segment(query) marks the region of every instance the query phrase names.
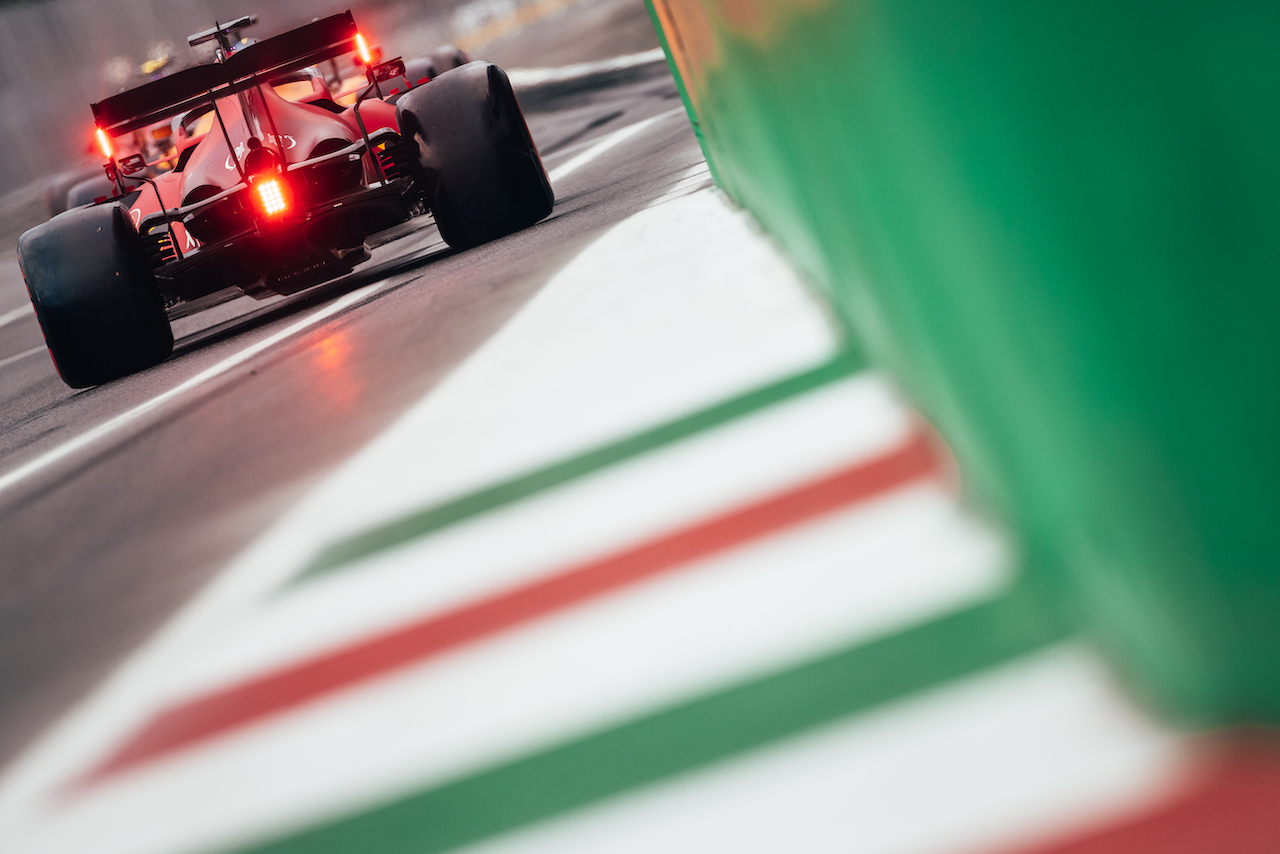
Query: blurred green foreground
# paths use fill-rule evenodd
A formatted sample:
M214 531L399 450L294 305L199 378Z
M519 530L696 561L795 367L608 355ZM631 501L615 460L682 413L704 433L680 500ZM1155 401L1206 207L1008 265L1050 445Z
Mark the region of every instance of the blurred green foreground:
M1202 725L1280 721L1280 225L1280 6L1273 3L1030 3L942 0L648 0L717 182L758 217L831 300L856 346L893 374L956 451L968 498L1011 528L1047 618L1065 615L1094 636L1151 702L1183 722Z

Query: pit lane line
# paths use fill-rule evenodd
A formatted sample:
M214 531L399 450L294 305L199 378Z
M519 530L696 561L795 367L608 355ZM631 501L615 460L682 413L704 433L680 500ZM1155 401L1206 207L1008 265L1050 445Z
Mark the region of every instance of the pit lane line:
M566 66L546 68L510 69L508 76L513 86L519 89L535 87L549 83L563 83L602 73L633 68L643 65L665 63L667 58L661 47L642 52L620 56L605 60L577 63Z
M675 108L622 128L600 138L596 145L589 148L567 162L549 171L548 176L552 183L559 180L596 159L604 153L647 129L661 120L679 114L685 114L684 106Z
M17 354L0 360L0 368L4 367L32 355L46 351L45 345L40 345L25 351Z
M347 294L328 306L199 373L169 390L104 422L33 459L0 477L0 494L47 470L187 393L235 368L279 343L326 319L366 301L374 296L388 284L385 280ZM549 172L549 180L557 181L593 161L606 152L652 126L659 120L685 111L680 107L627 126L602 137L596 144L568 162ZM2 316L6 318L20 311L25 313L29 309L20 309Z
M6 325L29 315L33 315L33 309L29 306L23 306L16 309L0 314L0 328Z

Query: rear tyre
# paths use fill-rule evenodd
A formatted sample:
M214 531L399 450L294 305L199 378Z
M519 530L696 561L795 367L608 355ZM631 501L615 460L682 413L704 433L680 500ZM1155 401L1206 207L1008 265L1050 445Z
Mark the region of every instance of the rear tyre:
M433 211L443 240L454 248L469 248L518 231L546 217L552 211L554 195L507 76L497 65L476 61L446 72L434 80L403 95L396 105L402 134L417 139L425 204Z
M19 261L44 337L62 380L75 389L106 382L160 363L172 353L173 337L162 301L125 210L118 203L72 209L24 233L18 243Z

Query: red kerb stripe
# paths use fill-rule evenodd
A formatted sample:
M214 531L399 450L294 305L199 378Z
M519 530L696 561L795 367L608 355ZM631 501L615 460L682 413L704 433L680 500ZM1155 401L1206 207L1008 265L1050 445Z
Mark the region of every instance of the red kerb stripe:
M438 655L676 569L681 566L875 496L936 472L937 458L927 439L918 435L889 454L853 466L750 505L741 507L622 551L596 559L447 612L433 614L416 621L172 706L157 715L101 764L81 778L79 785L91 784L126 769Z
M1280 851L1280 754L1273 736L1265 743L1228 751L1194 777L1179 792L1134 814L1096 827L1084 829L1056 841L1010 851L1005 854L1273 854Z

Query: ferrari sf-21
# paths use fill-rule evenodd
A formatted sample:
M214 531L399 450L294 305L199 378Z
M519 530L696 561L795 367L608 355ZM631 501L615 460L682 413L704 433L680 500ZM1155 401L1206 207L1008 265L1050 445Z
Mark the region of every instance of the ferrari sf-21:
M555 198L506 73L491 62L468 62L415 85L402 59L367 66L368 84L349 107L336 103L318 80L314 97L290 101L277 92L276 81L298 79L319 64L343 55L369 52L349 11L246 46L233 45L229 34L252 21L238 20L189 37L190 44L217 41L216 62L187 68L91 105L113 195L64 212L23 234L18 245L19 262L48 347L62 380L76 388L100 384L155 365L170 356L174 344L168 313L232 288L256 298L292 293L348 273L369 256L367 238L417 216L432 213L443 241L457 249L472 247L528 227L550 214ZM138 154L113 157L112 140L173 117L196 133L184 138L172 170L158 173Z

